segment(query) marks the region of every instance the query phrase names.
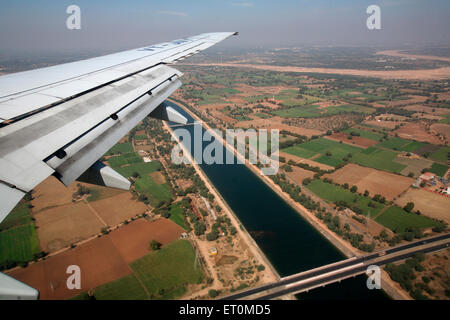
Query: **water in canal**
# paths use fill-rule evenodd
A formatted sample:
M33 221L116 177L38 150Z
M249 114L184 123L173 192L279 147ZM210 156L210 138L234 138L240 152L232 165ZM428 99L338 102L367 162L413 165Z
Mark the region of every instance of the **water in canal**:
M344 255L337 249L259 178L243 164L230 165L222 164L200 164L202 169L254 239L275 268L282 277L345 259ZM382 290L368 290L366 286L366 277L362 275L341 282L298 295L298 299L386 299L387 295ZM176 128L184 128L194 134L194 125L189 125ZM179 106L171 105L191 119ZM229 151L224 147L224 154ZM205 146L211 142L204 142ZM192 142L192 152L194 147Z

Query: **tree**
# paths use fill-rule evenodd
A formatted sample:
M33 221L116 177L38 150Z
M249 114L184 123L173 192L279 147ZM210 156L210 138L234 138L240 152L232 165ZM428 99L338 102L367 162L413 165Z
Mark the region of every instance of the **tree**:
M412 202L408 202L403 208L405 211L410 212L412 211L414 207L414 203Z
M353 194L354 193L357 191L357 186L352 186L350 190Z
M208 296L209 294L210 298L214 298L218 296L219 295L219 291L212 289L211 288L208 292Z
M217 239L218 237L218 231L214 230L213 229L210 233L206 234L206 239L209 241L213 241Z
M158 241L154 240L153 239L150 243L150 249L154 251L158 250L160 249L162 245Z
M132 173L132 177L135 178L139 178L140 176L140 174L136 171Z
M206 230L206 228L205 224L201 221L198 221L194 223L194 232L196 236L199 236L204 234Z

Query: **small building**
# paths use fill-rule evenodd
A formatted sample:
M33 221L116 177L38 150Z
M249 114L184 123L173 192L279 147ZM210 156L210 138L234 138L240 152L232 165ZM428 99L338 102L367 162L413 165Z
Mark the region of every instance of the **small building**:
M180 235L181 239L185 239L188 238L188 234L185 232L181 233L181 237Z
M442 192L450 196L450 187L446 187L448 188Z
M152 161L150 157L143 157L143 161L146 163L148 163Z
M216 247L212 247L209 251L209 254L212 256L217 255L218 251Z
M434 180L435 178L435 174L430 172L427 172L423 173L420 177L421 180L426 182L430 182Z

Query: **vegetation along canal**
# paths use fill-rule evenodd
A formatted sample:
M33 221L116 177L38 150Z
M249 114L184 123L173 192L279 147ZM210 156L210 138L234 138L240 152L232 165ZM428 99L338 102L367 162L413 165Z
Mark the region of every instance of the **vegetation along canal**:
M201 168L208 177L278 272L282 277L345 259L344 255L339 251L312 226L250 170L243 164L229 164L200 164ZM298 299L386 299L387 295L381 290L369 290L366 285L366 276L363 275L297 295ZM184 128L191 132L191 152L193 152L195 139L194 134L194 125L188 125L174 128ZM180 107L171 103L172 106L182 113L192 121L191 117ZM224 158L229 151L224 147ZM203 147L209 144L211 142L203 142Z

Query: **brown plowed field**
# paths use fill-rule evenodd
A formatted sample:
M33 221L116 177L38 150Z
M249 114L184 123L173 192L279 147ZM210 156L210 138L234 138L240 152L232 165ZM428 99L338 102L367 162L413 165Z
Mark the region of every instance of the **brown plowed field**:
M180 238L181 233L186 232L180 226L168 219L161 218L151 223L143 219L135 221L110 233L109 237L123 258L128 264L143 256L149 252L149 244L153 239L164 245L172 242Z
M41 248L46 251L51 252L55 251L71 244L99 233L103 225L97 217L91 212L86 203L82 202L60 206L44 210L34 215L36 222L38 236Z
M61 205L70 204L72 201L72 197L73 193L77 191L76 183L71 184L69 187L65 187L62 183L52 176L51 176L45 180L34 189L32 204L33 206L33 213L36 213L46 208L53 207Z
M342 168L331 174L324 175L324 178L328 178L340 184L348 183L351 186L355 185L358 187L358 191L363 193L366 189L369 191L371 196L379 194L385 197L386 199L391 200L409 188L409 187L414 181L414 179L370 168L362 167L355 164L347 164Z
M300 184L302 183L303 179L307 178L311 178L313 177L315 173L311 171L300 168L296 166L291 166L293 170L293 172L286 172L286 176L290 178L296 182Z
M284 130L309 137L315 135L319 135L323 133L323 131L294 126L290 126L286 124L282 123L282 121L287 120L280 117L276 116L271 118L245 121L242 121L235 123L235 127L248 128L252 127L260 129L268 129L266 130L275 129Z
M446 137L447 141L448 140L450 139L450 125L441 123L437 123L430 126L431 133L432 132L433 132L441 134L441 135Z
M402 126L393 132L399 134L397 135L401 138L420 141L429 143L434 144L440 144L443 142L439 138L432 134L426 132L425 126L423 123L411 122L407 122Z
M41 299L68 299L93 288L118 279L132 272L128 264L140 258L149 253L149 242L154 239L165 245L177 239L184 230L169 219L162 219L152 222L140 219L113 231L108 235L96 238L73 249L68 250L42 261L30 265L26 268L13 270L9 275L39 290ZM69 265L76 265L80 267L81 273L81 290L68 290L65 282L69 276L66 271Z
M91 206L106 223L107 225L112 226L119 224L125 220L135 216L142 213L146 212L147 208L143 203L136 200L132 198L132 193L126 192L106 199L100 200L94 202L90 202Z
M397 204L403 207L406 203L410 202L414 202L414 211L420 210L422 214L437 219L447 221L445 222L450 223L450 215L449 211L450 203L450 198L440 195L436 194L432 192L421 189L415 189L411 188L401 197L396 200Z
M131 270L108 237L103 237L91 241L74 249L69 250L40 262L31 265L24 269L16 270L10 273L11 276L39 290L40 294L40 299L67 299L77 295L84 291L92 289L98 286L120 278L131 273ZM69 276L66 272L68 266L75 265L80 266L81 274L81 289L67 290L66 281Z

